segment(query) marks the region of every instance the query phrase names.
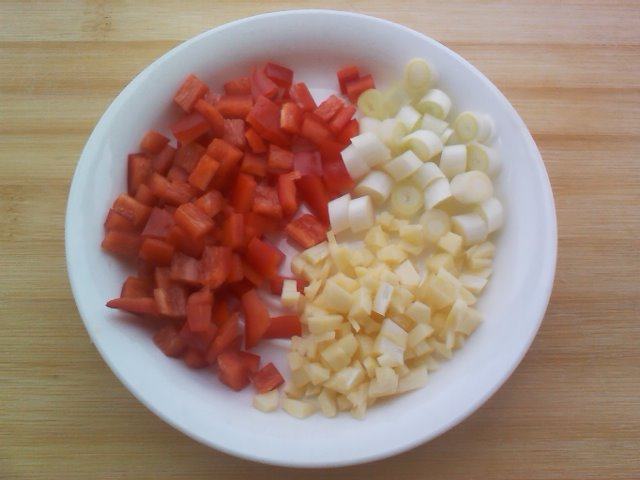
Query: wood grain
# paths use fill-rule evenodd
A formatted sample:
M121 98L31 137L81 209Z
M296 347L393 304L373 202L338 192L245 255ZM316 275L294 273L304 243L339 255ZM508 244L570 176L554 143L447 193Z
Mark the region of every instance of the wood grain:
M153 479L336 478L527 479L640 478L640 162L640 4L636 1L383 1L193 1L186 2L0 1L0 313L0 479ZM397 457L377 463L328 471L302 471L264 466L236 459L202 446L167 426L137 402L108 370L87 338L70 293L64 264L63 233L64 210L71 175L85 140L107 105L136 73L175 44L215 25L256 13L298 7L320 7L359 11L399 22L441 40L474 63L506 93L531 129L543 155L556 196L559 225L559 256L556 283L544 324L527 357L506 385L472 417L436 440Z

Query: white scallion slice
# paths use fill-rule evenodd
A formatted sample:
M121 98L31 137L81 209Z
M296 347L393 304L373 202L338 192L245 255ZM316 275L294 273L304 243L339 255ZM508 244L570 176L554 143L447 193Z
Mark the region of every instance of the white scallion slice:
M500 158L498 152L493 148L476 142L472 142L467 145L468 157L468 169L482 171L491 177L495 177L499 173L501 166Z
M377 206L384 203L390 195L393 184L392 178L384 172L375 170L370 172L354 189L354 193L360 196L369 195Z
M351 200L350 194L346 194L333 200L328 203L328 210L331 227L334 234L337 234L348 229L349 227L349 204Z
M394 117L400 109L400 108L409 103L410 99L407 92L400 83L396 83L389 88L383 91L383 97L385 112L388 117Z
M387 161L392 157L389 150L376 134L368 132L369 133L363 133L352 138L351 139L352 146L356 149L360 157L371 167Z
M363 92L359 97L357 103L358 108L367 116L378 119L382 119L386 117L384 97L382 93L376 89L370 89Z
M503 219L504 215L503 211L503 207L500 201L497 198L493 197L487 200L486 200L478 205L477 212L482 216L486 223L488 228L488 233L491 233L500 229L503 223Z
M440 137L435 133L429 130L417 130L404 137L402 140L402 145L410 149L423 161L427 161L441 152L443 147Z
M449 124L445 121L435 117L429 114L424 114L422 118L421 124L421 128L423 129L432 131L438 135L442 136L448 128Z
M421 98L417 105L418 110L423 113L427 113L439 119L445 119L448 115L451 108L451 100L448 95L441 90L437 89L431 89Z
M487 225L484 220L479 214L473 213L467 213L469 214L456 215L451 218L452 226L453 231L458 234L463 238L465 245L474 245L482 242L486 239L488 232Z
M451 231L451 221L449 215L444 211L437 209L432 209L424 212L419 221L423 226L424 237L427 241L435 244L444 235Z
M359 150L352 144L345 148L341 153L342 159L348 172L352 179L356 180L362 177L368 173L370 169L369 165Z
M403 123L402 123L395 118L391 118L382 121L380 126L379 135L380 139L392 150L396 150L400 148L402 138L407 134L407 130Z
M450 146L445 146L442 150L439 166L443 173L450 179L459 174L465 172L467 164L467 145L452 145Z
M395 118L404 125L407 131L412 131L420 119L421 115L416 109L409 105L405 105L398 112Z
M433 82L434 80L434 71L430 64L423 58L413 58L407 64L404 73L404 83L407 90L408 91L413 93L426 91Z
M420 168L423 164L413 151L409 150L396 157L385 165L384 166L385 171L391 175L396 181L400 181L410 176Z
M460 113L453 123L453 127L459 140L466 143L472 140L484 141L490 138L493 132L493 122L489 116L481 113L467 111Z
M418 189L410 185L398 185L391 194L390 201L390 206L391 210L394 214L404 218L408 218L416 214L423 207L423 199Z
M490 178L483 172L474 170L468 172L462 173L455 176L451 181L451 192L455 199L460 202L466 204L481 203L493 196L493 185Z
M381 121L371 117L362 117L359 122L360 133L372 133L376 135L380 135Z
M374 224L375 218L373 206L370 196L364 196L350 201L348 210L349 212L349 222L351 230L355 233L371 228Z
M455 137L454 133L455 133L453 129L451 128L446 128L446 130L442 133L440 137L443 144L444 145L450 144L448 143L454 144L455 142L453 141Z
M452 191L449 182L446 178L439 178L431 183L424 191L424 201L426 208L431 209L448 199L452 197Z
M440 178L447 178L444 174L436 164L432 162L428 162L421 165L418 170L414 173L411 179L419 188L424 190L426 187L434 181Z

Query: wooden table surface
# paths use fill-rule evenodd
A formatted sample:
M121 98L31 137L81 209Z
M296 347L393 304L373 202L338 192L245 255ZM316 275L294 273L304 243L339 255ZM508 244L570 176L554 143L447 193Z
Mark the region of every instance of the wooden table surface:
M640 3L620 1L419 1L367 0L311 2L263 1L66 1L29 2L0 0L0 467L0 479L191 479L334 478L527 479L640 478L640 40ZM265 11L316 6L358 11L396 21L432 36L465 56L501 88L528 124L543 155L556 197L559 226L559 256L555 287L545 321L529 353L510 380L473 416L436 440L394 458L372 464L329 471L301 471L260 465L222 454L194 442L162 422L134 399L103 363L84 330L69 289L64 262L63 229L65 203L74 168L87 137L109 103L138 71L181 41L224 22Z

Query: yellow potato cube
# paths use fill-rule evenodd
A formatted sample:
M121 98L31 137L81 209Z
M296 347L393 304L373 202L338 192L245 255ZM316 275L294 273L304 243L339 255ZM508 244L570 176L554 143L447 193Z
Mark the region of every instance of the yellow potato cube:
M298 400L290 398L285 398L282 402L282 407L284 411L297 418L301 419L306 418L316 412L316 406L312 403L308 401L302 400Z
M277 388L266 393L256 394L253 398L253 406L257 409L265 413L274 411L277 409L279 402L279 394Z
M414 322L417 324L428 323L430 319L431 313L429 306L419 301L413 301L405 310L404 314Z
M459 235L452 232L448 232L439 239L437 243L438 247L439 247L454 256L458 255L461 251L463 243L463 238Z

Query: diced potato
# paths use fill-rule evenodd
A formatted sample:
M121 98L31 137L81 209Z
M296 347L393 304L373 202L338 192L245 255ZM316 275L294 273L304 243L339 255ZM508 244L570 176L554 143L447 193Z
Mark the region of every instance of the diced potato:
M344 337L348 335L352 335L351 328L351 326L349 322L343 322L336 330L336 334L337 338L340 338Z
M383 264L384 266L380 273L380 281L388 283L396 288L400 283L398 276L393 272L389 270L387 266Z
M328 281L332 281L344 289L351 293L355 292L360 286L358 281L351 278L347 276L343 273L339 272L328 279Z
M380 323L376 321L371 318L367 318L362 324L364 331L367 335L373 335L380 331Z
M400 226L398 233L400 238L408 243L420 246L424 245L424 227L420 224L407 225Z
M328 380L331 374L330 370L324 367L319 363L315 362L304 364L304 369L309 379L313 385L319 385L323 383Z
M456 332L455 336L454 349L459 349L463 347L466 341L467 337L462 334Z
M414 326L414 322L410 319L402 314L399 314L392 317L392 320L407 332L411 330Z
M356 352L358 348L358 341L352 333L348 333L348 334L339 339L336 343L349 357L353 357Z
M353 405L352 404L345 395L339 394L337 395L336 396L336 404L339 411L346 411L351 409Z
M468 336L475 331L482 321L482 315L476 310L472 308L467 308L464 316L461 320L456 327L456 331Z
M358 359L363 360L368 357L369 357L373 354L374 342L373 338L367 335L363 334L358 334L356 338L358 345Z
M408 289L404 287L401 286L394 288L388 311L392 315L399 315L403 314L407 307L415 298L414 294Z
M328 258L329 252L328 242L325 241L303 251L301 255L307 262L313 265L316 265Z
M452 304L455 300L457 296L457 289L441 277L429 275L431 276L426 277L417 289L416 296L435 310L442 309Z
M338 371L350 364L350 356L337 344L333 343L326 348L320 353L320 357L326 362L333 371Z
M281 303L285 308L289 308L295 311L299 311L303 305L302 300L302 296L297 290L297 284L296 280L284 280L283 285L281 296Z
M430 324L434 329L437 334L440 335L440 333L445 331L446 322L447 314L443 311L439 311L433 315L431 319Z
M405 310L404 314L412 320L417 324L428 323L430 319L431 313L429 306L419 301L413 301Z
M417 287L421 281L420 277L415 268L410 260L406 260L397 266L394 271L400 280L400 283L408 287L413 288Z
M296 351L291 351L286 354L289 367L293 371L302 368L304 362L304 358Z
M294 256L291 260L290 265L291 270L293 274L299 277L303 275L304 268L307 262L305 260L300 254Z
M322 287L324 283L322 280L313 280L309 285L304 288L304 293L305 299L309 302L313 302Z
M462 286L461 285L458 289L458 294L459 298L463 300L468 306L472 306L476 303L477 299L471 292Z
M415 345L412 350L418 358L419 357L428 354L432 353L434 351L434 347L426 340L422 340Z
M316 406L312 403L308 401L302 400L298 400L290 398L285 398L282 402L282 407L284 411L297 418L302 419L306 418L316 412Z
M425 323L419 323L409 332L408 336L407 343L409 347L413 348L420 342L424 340L428 337L433 334L433 328Z
M346 395L348 399L354 407L362 406L362 405L366 406L368 387L369 386L368 382L361 383Z
M468 259L475 258L487 258L492 259L495 254L495 246L491 241L486 241L481 244L475 245L471 247L466 250L465 254Z
M386 211L383 211L376 216L376 223L381 226L384 230L391 231L392 226L393 221L394 223L395 218L392 214Z
M380 354L377 358L377 360L380 366L396 367L404 363L404 349L391 340L379 334L374 344L374 351Z
M377 367L378 369L378 364L374 358L369 356L362 361L362 362L368 377L372 379L375 375L375 371Z
M390 227L392 232L398 232L403 228L409 225L409 221L405 219L399 219L394 217L393 221L391 223Z
M416 367L418 368L411 369L409 373L401 378L399 380L396 392L398 394L417 389L421 388L425 386L428 380L428 372L426 367Z
M314 334L318 334L334 330L338 328L344 320L342 316L337 314L332 314L328 315L315 315L307 318L307 324L310 332Z
M474 275L468 274L463 274L458 277L463 286L472 293L477 294L481 293L488 281L487 279L481 276Z
M290 345L292 350L298 353L302 356L304 356L306 352L306 343L302 337L298 336L293 336L290 341Z
M368 249L364 247L358 248L352 250L349 260L351 264L354 268L361 266L370 266L376 259L375 255Z
M454 302L447 316L444 329L448 332L451 331L451 332L455 331L458 325L462 320L466 314L467 306L465 302L459 298Z
M349 260L350 252L348 248L343 246L332 245L330 244L329 248L331 259L336 268L340 271L350 276L353 272L353 268Z
M386 282L381 282L376 293L373 303L372 312L373 312L382 317L384 316L390 303L393 292L393 286Z
M391 395L397 392L396 391L398 386L399 377L393 369L389 367L378 367L375 371L375 378L369 383L368 394L369 397L376 398Z
M351 326L351 329L356 333L360 332L361 328L362 328L359 323L355 320L351 318L347 318L348 321Z
M363 321L371 315L372 307L372 300L370 291L364 287L360 287L353 295L353 301L349 312L348 317L359 322Z
M471 270L464 272L472 275L481 277L487 279L491 276L492 272L492 268L488 267L487 268L483 268L475 270Z
M453 274L457 274L457 269L455 265L453 256L449 253L442 252L429 256L426 260L425 264L428 270L433 273L437 273L440 268L444 268Z
M318 396L318 403L321 413L325 416L330 418L336 416L338 410L337 405L335 392L325 388L323 388L321 392Z
M463 243L463 238L459 235L452 232L448 232L439 239L437 243L438 247L439 247L454 256L457 256L461 252Z
M452 358L452 352L450 348L447 348L445 344L433 338L429 338L428 342L437 354L444 358L448 359Z
M279 400L279 394L277 388L266 393L256 394L253 398L253 406L257 409L265 413L274 411L278 408Z
M408 339L408 333L404 330L392 320L386 317L383 322L380 330L379 335L382 335L392 341L397 345L404 349L406 347Z
M478 270L487 269L492 267L492 260L488 258L483 258L473 257L467 260L467 266L472 270Z
M328 311L318 306L314 303L309 303L305 305L305 309L301 319L306 323L308 319L313 316L320 316L329 315Z
M291 381L285 383L283 388L283 392L287 397L292 398L299 399L303 397L304 393L303 387L298 387L294 385Z
M452 350L454 349L456 341L456 336L454 331L450 330L448 330L445 335L445 348Z
M314 303L331 312L334 312L347 315L351 307L351 295L349 292L332 280L327 280L325 284L324 288L321 294L316 299Z
M385 233L380 225L376 225L367 232L364 238L364 242L368 247L374 251L376 251L388 245L388 235Z
M302 369L295 370L291 372L290 379L293 385L298 388L302 388L308 384L310 380L304 368L300 368Z
M442 268L438 271L436 276L446 282L451 286L457 290L461 288L462 285L459 279L453 275L445 268Z
M304 396L307 397L316 397L320 394L322 390L322 386L318 385L308 384L305 388Z
M418 245L402 240L401 240L398 245L405 252L410 255L415 256L420 255L423 251L426 245Z
M364 380L365 376L365 372L362 366L350 366L344 368L332 375L330 379L325 382L324 386L330 389L343 394L348 394Z
M379 260L388 264L392 266L400 263L407 259L407 255L405 251L397 244L390 244L378 250L376 255Z

